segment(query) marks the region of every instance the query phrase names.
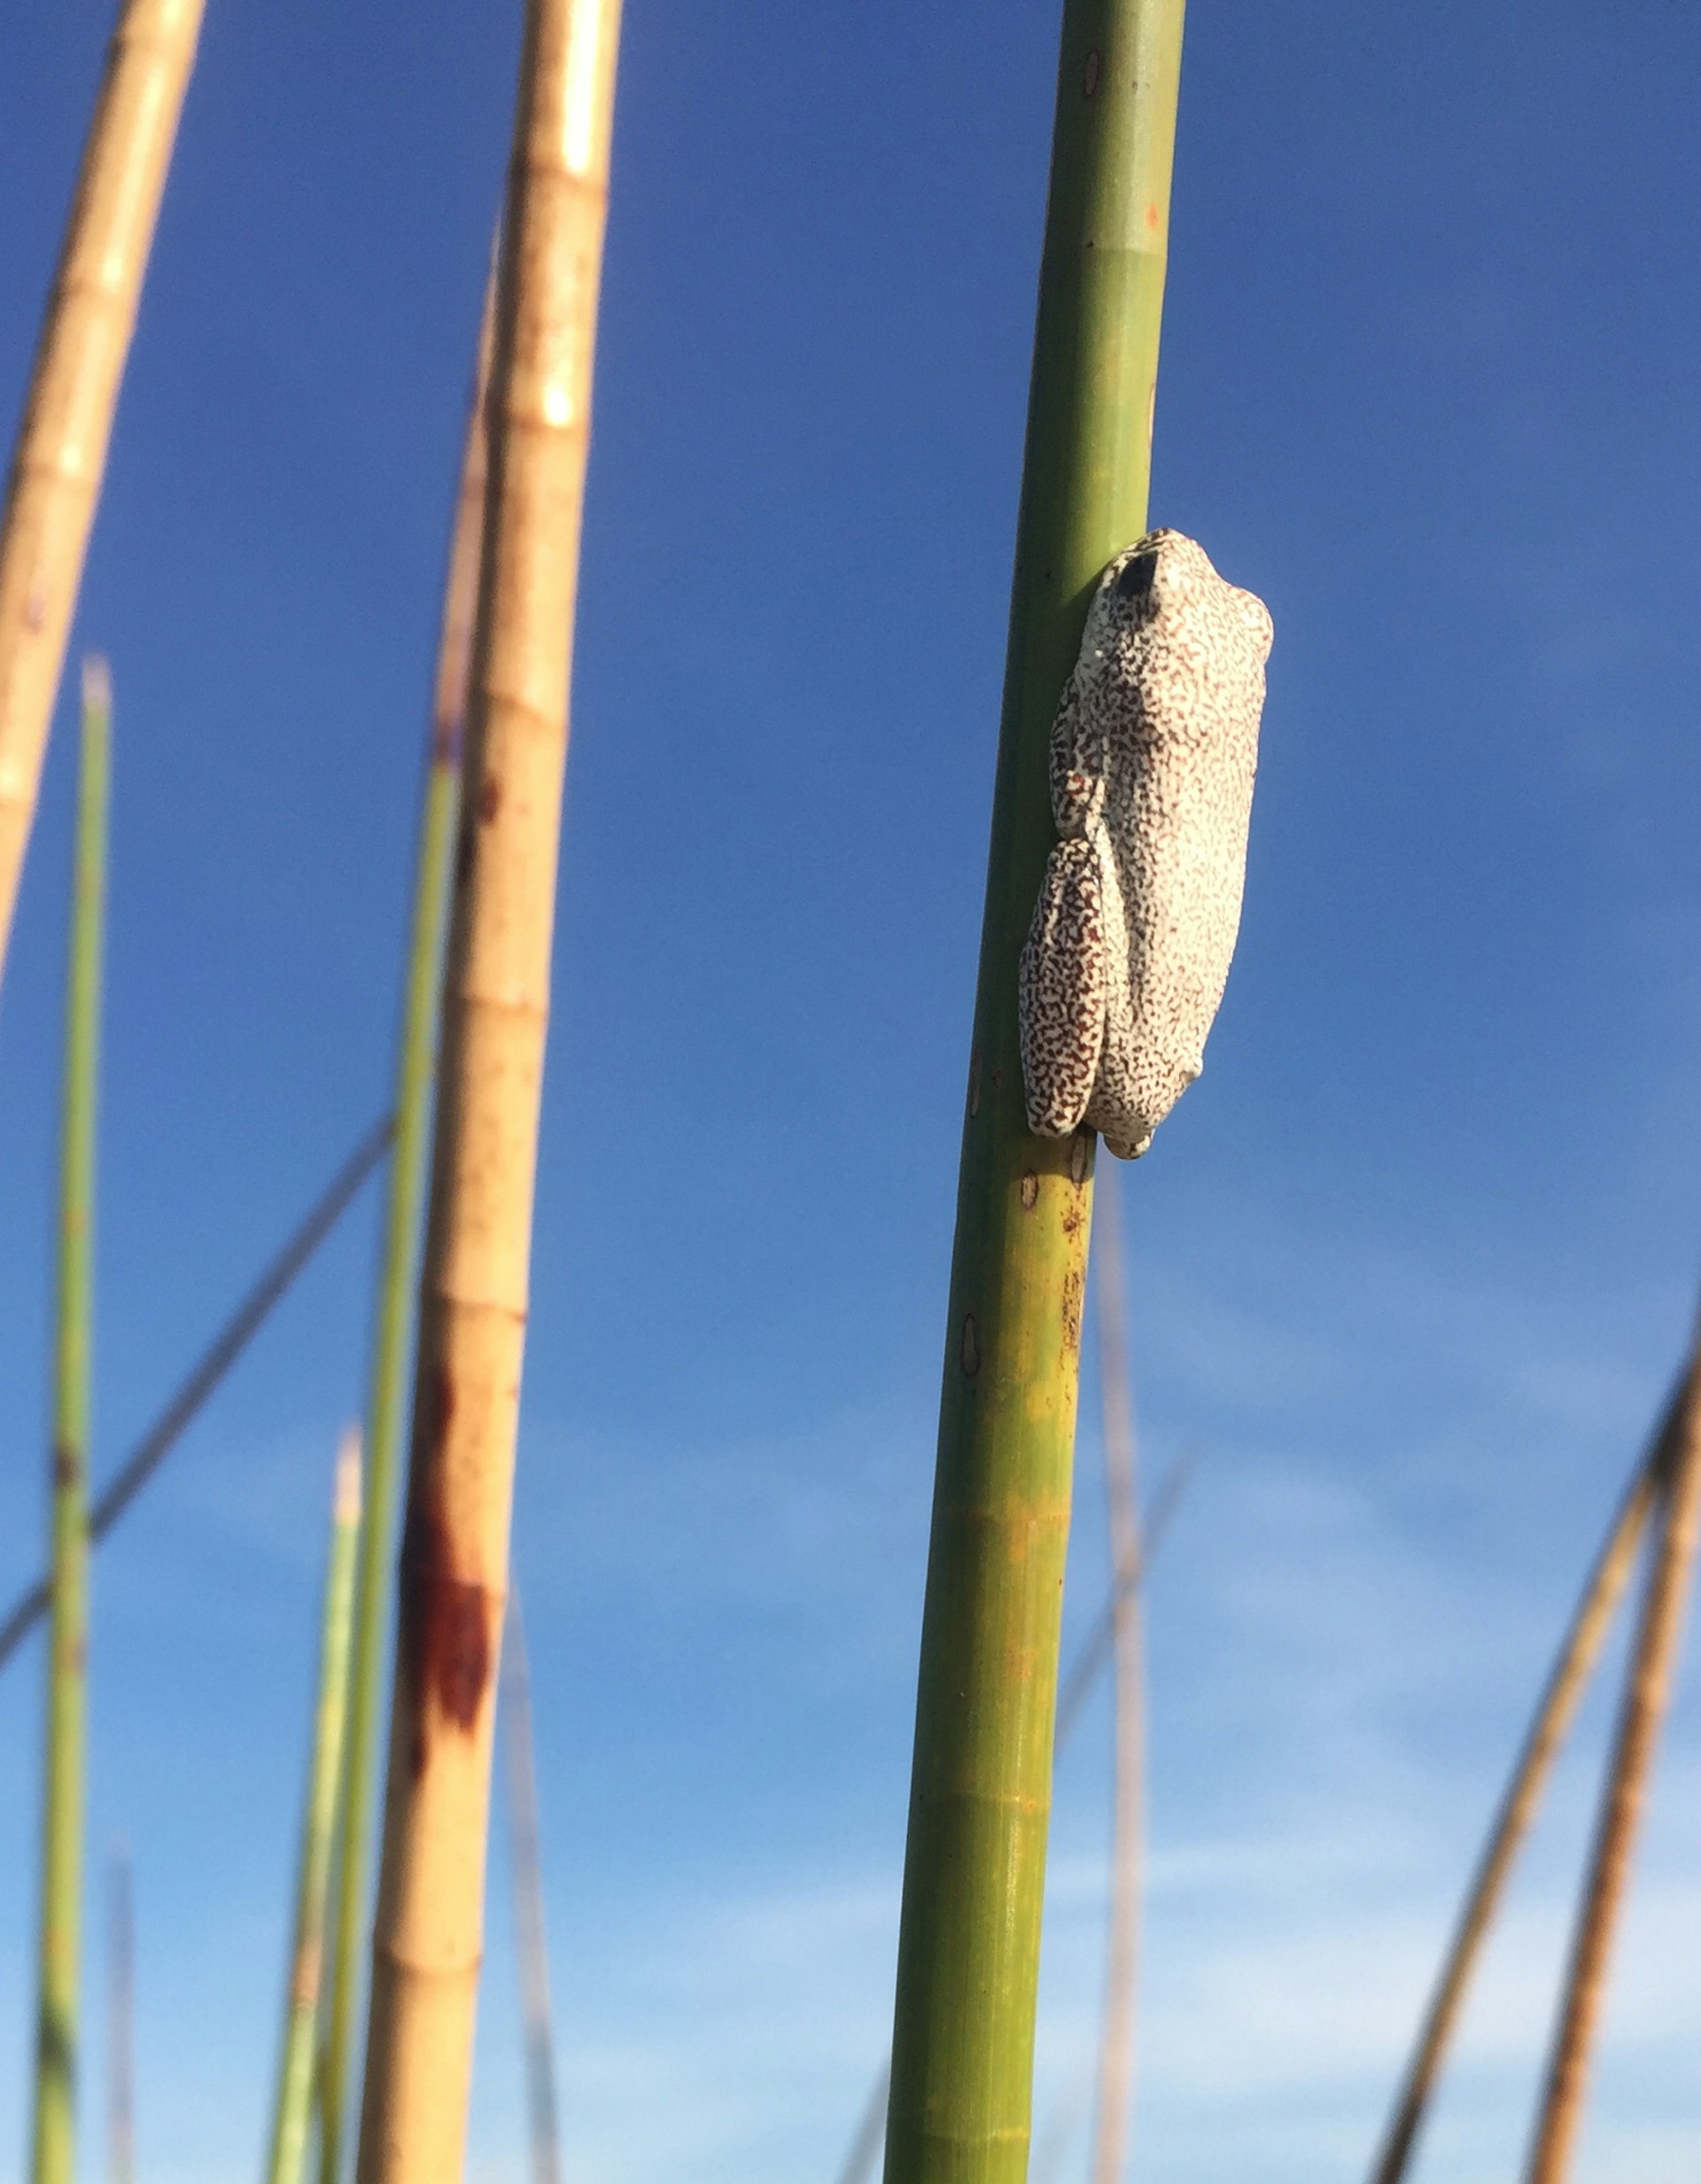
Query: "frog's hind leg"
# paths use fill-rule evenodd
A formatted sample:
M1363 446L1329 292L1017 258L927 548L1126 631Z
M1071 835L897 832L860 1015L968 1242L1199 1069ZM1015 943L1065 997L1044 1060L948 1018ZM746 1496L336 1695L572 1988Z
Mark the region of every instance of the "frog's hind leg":
M1079 1125L1092 1093L1103 1046L1106 1018L1107 896L1102 849L1096 830L1087 837L1060 841L1050 856L1020 967L1021 1050L1029 1127L1037 1135L1067 1138Z
M1104 904L1106 979L1105 1031L1092 1091L1084 1119L1099 1131L1108 1150L1122 1160L1138 1158L1149 1146L1153 1129L1175 1095L1156 1104L1146 1082L1149 1061L1136 1022L1128 919L1113 856L1106 850L1101 891Z

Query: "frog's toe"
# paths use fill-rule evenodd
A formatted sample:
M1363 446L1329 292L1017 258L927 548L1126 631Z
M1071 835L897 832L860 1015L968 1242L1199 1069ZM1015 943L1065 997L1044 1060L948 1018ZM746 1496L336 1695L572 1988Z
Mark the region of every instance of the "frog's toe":
M1102 1131L1103 1140L1109 1151L1118 1158L1131 1161L1143 1156L1153 1142L1153 1132L1148 1130L1134 1138L1110 1131Z

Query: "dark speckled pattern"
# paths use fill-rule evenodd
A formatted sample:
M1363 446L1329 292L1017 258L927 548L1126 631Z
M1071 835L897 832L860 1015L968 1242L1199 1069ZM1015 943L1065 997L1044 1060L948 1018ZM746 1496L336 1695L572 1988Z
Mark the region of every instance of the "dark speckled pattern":
M1059 1138L1087 1123L1118 1157L1137 1158L1183 1091L1200 1072L1205 1041L1222 996L1238 932L1270 619L1261 600L1222 579L1199 544L1171 530L1151 532L1110 563L1091 607L1079 658L1060 702L1051 744L1051 794L1060 840L1050 860L1021 964L1021 1053L1029 1128Z

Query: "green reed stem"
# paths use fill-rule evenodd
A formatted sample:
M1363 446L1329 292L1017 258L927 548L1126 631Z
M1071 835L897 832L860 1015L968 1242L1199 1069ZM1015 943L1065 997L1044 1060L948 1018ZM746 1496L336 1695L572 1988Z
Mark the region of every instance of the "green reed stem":
M88 1489L93 1279L93 1226L98 1059L108 826L111 719L110 678L104 660L84 663L78 812L69 958L60 1167L51 1462L50 1641L41 1874L37 2034L31 2174L35 2184L71 2184L74 2171L81 1912L86 1784L88 1590Z
M1091 594L1107 561L1144 531L1182 30L1182 0L1066 0L978 987L959 1193L900 1940L886 2176L889 2184L1022 2184L1030 2133L1032 2053L1057 1673L1094 1146L1089 1131L1060 1144L1030 1135L1024 1116L1017 1026L1017 962L1055 832L1047 792L1047 740L1060 694L1076 659Z
M268 2184L299 2184L306 2172L313 2104L316 2039L331 1870L348 1702L355 1582L361 1522L361 1444L358 1431L350 1431L338 1451L322 1620L318 1690L299 1865L293 1936L268 2170Z

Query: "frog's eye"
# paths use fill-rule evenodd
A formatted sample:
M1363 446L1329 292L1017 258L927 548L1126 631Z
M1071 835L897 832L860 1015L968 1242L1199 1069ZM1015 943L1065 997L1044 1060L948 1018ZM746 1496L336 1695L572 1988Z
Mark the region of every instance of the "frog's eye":
M1148 552L1138 556L1128 563L1116 579L1115 589L1120 599L1130 602L1148 598L1153 591L1159 558L1155 552Z

